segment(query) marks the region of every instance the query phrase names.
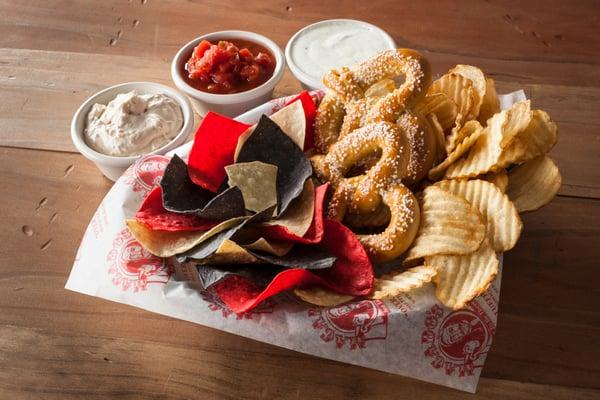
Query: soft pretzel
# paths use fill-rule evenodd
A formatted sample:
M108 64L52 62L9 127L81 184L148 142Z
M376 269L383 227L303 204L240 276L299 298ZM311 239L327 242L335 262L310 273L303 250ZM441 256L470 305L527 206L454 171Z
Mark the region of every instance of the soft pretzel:
M351 117L345 124L344 133L349 132L365 123L386 121L393 122L408 108L412 107L425 93L431 81L431 73L428 61L416 51L409 49L396 49L383 52L370 59L362 62L351 68L346 67L328 72L323 78L323 82L332 94L328 94L319 107L318 114L315 125L315 140L317 149L323 153L336 141L342 129L342 122L347 111L358 108L359 112ZM376 100L375 104L368 104L364 101L370 87L382 81L389 81L401 76L405 77L402 85Z
M408 188L399 183L395 183L381 191L383 202L390 210L390 216L389 223L383 232L375 234L356 235L375 262L385 262L398 257L409 248L416 236L420 222L420 210L416 198ZM359 180L354 177L346 180L336 188L329 206L328 217L342 222L346 216Z
M421 181L432 167L437 157L437 139L434 131L426 118L409 112L405 112L399 119L397 123L402 127L408 138L409 158L408 164L405 170L399 172L403 185L412 186Z
M404 171L409 163L408 140L404 128L398 125L386 122L380 122L367 125L352 132L332 145L329 152L325 155L321 169L326 174L325 178L332 183L334 187L341 183L352 166L376 152L380 151L381 155L378 161L361 176L359 177L352 203L352 211L360 213L368 213L374 211L379 205L381 201L380 190L387 187L391 182L398 179L400 171Z

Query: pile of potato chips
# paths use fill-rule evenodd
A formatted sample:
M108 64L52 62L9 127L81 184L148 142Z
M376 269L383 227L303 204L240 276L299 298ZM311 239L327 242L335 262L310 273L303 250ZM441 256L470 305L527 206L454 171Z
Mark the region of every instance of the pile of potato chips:
M429 171L427 183L420 196L422 220L418 235L403 262L404 266L418 265L406 270L394 271L376 279L373 298L380 299L411 290L431 281L436 285L436 295L444 305L456 309L464 307L466 303L485 291L498 273L499 261L498 254L514 247L523 227L518 212L533 211L550 202L560 188L561 178L558 168L547 154L557 141L557 127L543 110L531 110L529 101L518 102L508 109L501 112L493 80L486 78L480 69L466 65L458 65L434 82L416 110L427 117L437 131L438 143L442 149L438 164Z

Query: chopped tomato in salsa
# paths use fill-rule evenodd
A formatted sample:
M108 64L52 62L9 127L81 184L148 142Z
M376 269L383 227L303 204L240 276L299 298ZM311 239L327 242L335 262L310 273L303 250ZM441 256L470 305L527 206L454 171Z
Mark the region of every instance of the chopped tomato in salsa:
M272 57L265 48L252 42L242 41L235 43L231 41L220 41L215 45L204 39L193 51L185 67L188 77L188 83L200 90L221 94L235 93L252 89L267 81L273 74L275 64Z

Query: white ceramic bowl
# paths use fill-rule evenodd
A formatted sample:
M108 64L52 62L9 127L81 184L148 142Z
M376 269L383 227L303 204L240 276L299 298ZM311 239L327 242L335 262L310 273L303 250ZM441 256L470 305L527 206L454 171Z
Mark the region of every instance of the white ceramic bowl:
M320 77L315 77L308 74L297 63L292 56L292 49L299 37L312 29L327 25L344 24L353 24L368 28L380 34L386 45L387 49L394 49L397 47L393 38L386 32L382 29L372 24L363 21L348 19L333 19L329 20L324 20L307 26L296 32L288 42L285 49L285 54L287 65L294 75L300 82L303 88L310 91L325 89Z
M122 157L105 155L94 150L87 145L83 135L86 124L86 118L92 106L97 103L106 104L120 94L135 90L142 94L151 93L161 93L175 100L181 109L183 117L183 125L179 133L169 142L162 147L147 154L163 154L183 144L190 134L193 128L194 122L193 110L189 100L175 89L161 84L149 82L131 82L116 85L103 90L88 98L76 111L71 122L71 138L78 151L88 159L95 163L99 170L110 180L116 181L130 165L134 163L140 156L130 156Z
M176 86L190 97L195 110L202 116L210 110L231 117L238 115L271 99L274 88L281 79L285 68L285 58L281 49L271 40L261 35L252 32L233 30L210 33L199 37L189 42L178 51L171 64L171 76ZM214 42L225 39L243 39L259 43L270 51L275 58L276 66L272 77L265 83L253 89L243 92L231 94L214 94L198 90L187 84L181 75L180 67L185 64L193 49L203 40Z

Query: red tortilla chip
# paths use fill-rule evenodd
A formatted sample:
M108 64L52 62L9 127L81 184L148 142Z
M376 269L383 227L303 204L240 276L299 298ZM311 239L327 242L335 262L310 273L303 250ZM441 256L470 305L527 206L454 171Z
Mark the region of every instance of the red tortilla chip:
M374 273L373 266L366 251L354 233L348 228L339 222L327 219L324 222L324 234L321 245L337 258L334 264L331 268L313 272L323 280L324 284L338 293L358 296L370 294L373 288L374 280Z
M264 288L257 285L245 277L237 275L233 275L215 284L214 287L215 292L226 306L235 313L242 313L250 310L268 298L294 287L315 284L319 283L320 280L308 270L302 269L288 269L277 274L269 284Z
M156 186L145 198L135 216L136 220L144 224L153 230L170 231L197 231L208 230L219 224L219 221L205 220L193 215L171 212L164 209L162 202L162 190L160 186Z
M266 287L258 286L249 279L238 275L233 275L214 285L216 292L225 305L233 311L239 313L251 310L264 300L281 292L295 287L318 284L326 286L340 293L357 296L370 294L373 288L374 278L373 266L364 248L352 231L337 221L329 220L324 220L324 236L320 244L337 257L333 267L321 270L291 269L278 273Z
M307 232L301 237L296 235L284 226L278 225L269 225L261 228L261 234L267 238L284 242L290 242L304 244L316 244L321 242L324 233L323 220L323 210L325 197L329 186L329 184L323 184L315 189L315 203L313 220Z
M306 130L304 146L303 150L305 151L309 150L314 147L314 122L317 112L317 108L314 100L307 91L304 91L284 105L286 106L296 101L301 101L305 116L306 120Z
M190 177L194 183L204 188L213 192L217 192L226 175L225 166L233 164L235 151L239 136L251 126L212 112L208 112L203 119L197 131L194 139L194 143L189 155L188 166Z

